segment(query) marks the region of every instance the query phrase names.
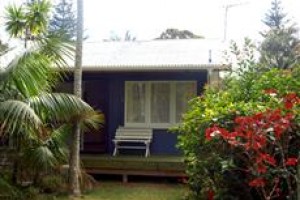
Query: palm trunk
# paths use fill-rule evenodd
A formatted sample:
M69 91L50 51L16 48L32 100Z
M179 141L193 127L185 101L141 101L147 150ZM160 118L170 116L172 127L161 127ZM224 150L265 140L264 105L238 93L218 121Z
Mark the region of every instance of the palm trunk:
M81 196L81 192L79 180L80 172L80 140L81 132L80 127L78 121L74 126L74 130L72 140L70 156L70 166L69 170L70 182L70 192L72 196L77 197ZM74 82L74 93L77 97L81 98L82 94L82 53L83 31L83 0L77 0L77 33L76 46L75 59Z
M79 155L80 151L80 128L78 123L74 125L74 126L72 138L71 151L69 164L70 164L69 170L70 180L70 194L75 197L77 197L81 196L81 192L79 179L80 175L80 159Z

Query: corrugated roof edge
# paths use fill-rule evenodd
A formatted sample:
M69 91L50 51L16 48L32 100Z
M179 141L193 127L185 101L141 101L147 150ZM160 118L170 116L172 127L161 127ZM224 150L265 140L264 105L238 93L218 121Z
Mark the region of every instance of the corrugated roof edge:
M219 70L226 71L231 70L231 65L219 64L171 64L169 65L166 64L162 65L116 65L94 66L83 66L83 71L88 72L101 72L99 71L106 72L138 72L143 71L141 72L150 71L169 71L184 70L188 71L203 70ZM65 71L74 71L74 67L70 66L66 67L59 68L62 70Z

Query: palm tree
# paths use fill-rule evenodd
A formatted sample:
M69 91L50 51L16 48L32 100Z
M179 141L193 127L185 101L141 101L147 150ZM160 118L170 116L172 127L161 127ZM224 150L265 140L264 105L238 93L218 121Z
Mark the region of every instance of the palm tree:
M1 66L0 71L0 136L4 137L7 136L14 139L15 152L15 176L17 173L20 162L31 169L36 169L36 175L43 171L54 167L58 164L65 160L65 152L62 146L63 139L65 134L70 128L70 124L75 122L85 130L85 128L95 128L101 120L101 115L93 110L90 106L77 97L72 95L49 93L56 82L61 77L56 67L64 63L63 56L72 56L72 47L70 44L63 42L60 38L53 35L47 35L41 31L32 42L31 47L23 49L21 53L19 53L5 66ZM13 36L19 36L12 34L18 32L17 30L24 30L22 26L12 23L16 18L9 12L6 25L7 31ZM22 9L18 7L13 7L20 13L24 13ZM35 22L36 27L42 24L38 22ZM7 10L13 10L10 6ZM0 51L0 59L2 54Z
M95 111L87 104L75 96L63 94L55 94L48 93L53 85L53 81L56 80L57 72L51 67L52 59L56 58L55 54L51 54L48 44L42 45L34 50L27 50L19 56L15 57L0 73L0 126L1 124L0 134L4 136L8 135L13 138L18 151L18 155L27 156L27 160L29 155L38 157L46 167L53 167L56 162L59 158L51 154L49 148L60 145L53 145L54 143L58 144L61 140L57 140L67 127L66 123L74 122L80 121L82 126L90 126L94 127L99 117ZM26 154L26 150L39 151L33 154ZM56 46L53 41L48 41L51 45L51 47ZM40 168L40 165L34 165ZM37 162L30 162L36 164Z
M81 98L82 94L82 54L83 32L83 0L77 0L77 30L76 45L75 60L74 83L74 94L79 98ZM70 174L70 189L71 195L75 197L79 197L81 194L80 186L79 182L80 166L79 162L80 160L80 140L81 132L79 123L75 123L74 126L74 131L72 141L70 161L69 176Z
M25 5L25 7L9 6L7 9L7 16L6 29L9 34L13 37L23 38L25 49L27 46L28 41L34 40L38 37L40 37L45 34L48 27L48 15L51 8L51 4L50 1L45 0L33 1Z

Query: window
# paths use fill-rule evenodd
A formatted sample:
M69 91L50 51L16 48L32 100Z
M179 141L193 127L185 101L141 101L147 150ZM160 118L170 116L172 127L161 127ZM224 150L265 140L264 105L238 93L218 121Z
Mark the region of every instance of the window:
M158 128L165 128L169 127L173 124L180 122L182 115L187 109L188 101L196 95L196 81L128 81L125 85L125 125L130 126Z

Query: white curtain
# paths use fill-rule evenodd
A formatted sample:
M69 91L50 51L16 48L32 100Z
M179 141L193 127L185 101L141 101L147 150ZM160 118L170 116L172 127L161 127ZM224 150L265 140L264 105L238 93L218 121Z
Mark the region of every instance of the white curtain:
M145 115L146 93L146 84L142 82L129 82L131 83L127 83L126 88L126 107L127 111L126 112L127 116L126 117L127 123L145 123Z
M151 86L151 123L169 123L170 121L170 83L161 83L157 82L159 83L152 83Z

